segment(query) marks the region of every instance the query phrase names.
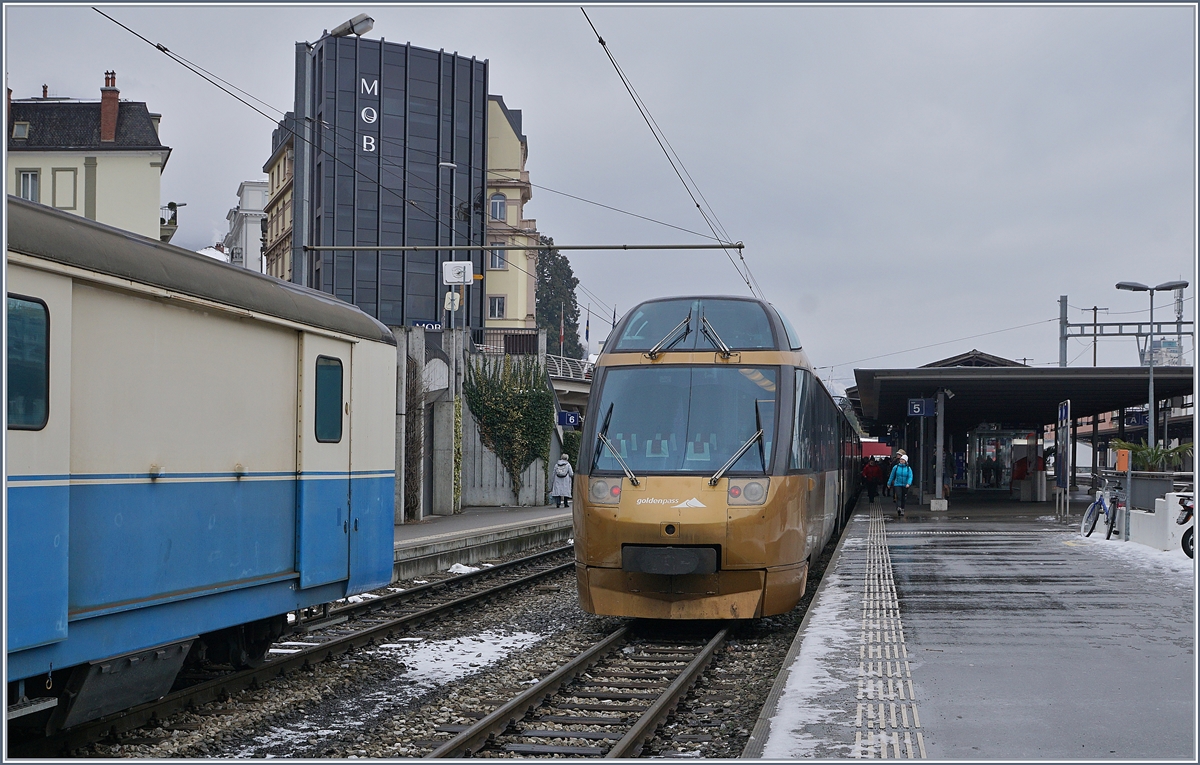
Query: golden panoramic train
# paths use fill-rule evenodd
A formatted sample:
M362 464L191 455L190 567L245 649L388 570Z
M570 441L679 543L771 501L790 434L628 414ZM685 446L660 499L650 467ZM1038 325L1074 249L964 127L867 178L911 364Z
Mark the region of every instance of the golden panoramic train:
M576 569L581 607L590 613L658 619L747 619L789 612L804 594L809 565L846 520L856 489L861 446L856 427L814 373L794 329L774 307L759 300L735 297L677 297L647 301L634 308L617 324L596 365L576 475L574 518Z

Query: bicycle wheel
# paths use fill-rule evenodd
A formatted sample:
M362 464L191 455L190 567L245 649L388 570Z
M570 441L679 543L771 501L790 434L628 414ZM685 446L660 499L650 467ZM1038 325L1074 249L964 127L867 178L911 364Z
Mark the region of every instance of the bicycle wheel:
M1089 505L1084 514L1081 524L1081 535L1088 538L1094 530L1097 524L1100 512L1099 507L1099 503L1095 501Z
M1117 511L1115 504L1111 507L1105 506L1106 520L1106 540L1110 539L1114 531L1116 525Z

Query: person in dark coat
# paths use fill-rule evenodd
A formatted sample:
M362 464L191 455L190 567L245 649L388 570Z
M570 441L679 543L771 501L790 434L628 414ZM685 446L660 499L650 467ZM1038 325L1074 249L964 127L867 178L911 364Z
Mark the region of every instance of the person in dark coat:
M871 458L863 468L862 475L865 482L868 495L868 500L871 505L875 503L879 485L883 483L883 471L881 466L877 459Z

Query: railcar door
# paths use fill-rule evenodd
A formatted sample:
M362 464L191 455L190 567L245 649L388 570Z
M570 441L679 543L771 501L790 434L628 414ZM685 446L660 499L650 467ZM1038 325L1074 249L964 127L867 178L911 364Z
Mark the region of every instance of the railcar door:
M10 673L20 677L46 668L14 664L13 652L62 640L67 638L70 440L71 406L71 281L10 264L7 300L7 485L6 490L7 644Z
M301 589L347 579L349 572L350 500L350 410L349 403L352 343L306 333L300 333L298 381L299 390L297 476L297 559Z

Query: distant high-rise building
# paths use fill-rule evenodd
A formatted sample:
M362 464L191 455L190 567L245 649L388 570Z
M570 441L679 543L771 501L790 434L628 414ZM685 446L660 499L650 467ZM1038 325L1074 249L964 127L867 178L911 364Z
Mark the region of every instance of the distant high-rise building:
M476 275L483 271L487 153L487 62L381 40L326 36L314 43L297 43L292 238L292 279L354 304L390 326L440 322L444 319L441 262L472 259ZM367 245L416 246L476 245L476 251L305 250L306 246L318 247ZM484 290L472 287L465 307L467 327L482 327L486 309Z
M224 250L229 256L229 263L259 273L263 273L263 222L266 217L264 210L267 203L268 191L268 181L244 181L238 187L238 206L229 210L226 217L231 227L223 242Z
M294 114L289 111L272 135L272 155L262 169L268 176L268 199L265 210L266 218L265 245L264 254L266 273L287 281L292 281L292 248L294 140L295 120Z
M536 328L536 275L539 238L535 220L524 218L524 204L532 198L532 186L525 166L528 154L527 140L522 131L522 111L507 108L501 96L491 95L489 99L488 141L487 238L489 245L528 246L528 250L489 249L485 264L486 326L490 328Z
M160 208L161 175L172 150L160 143L158 129L161 115L150 112L144 102L121 101L115 72L105 72L105 83L98 102L51 96L46 85L40 98L13 100L9 90L7 193L152 238L168 242L177 227L176 209Z

